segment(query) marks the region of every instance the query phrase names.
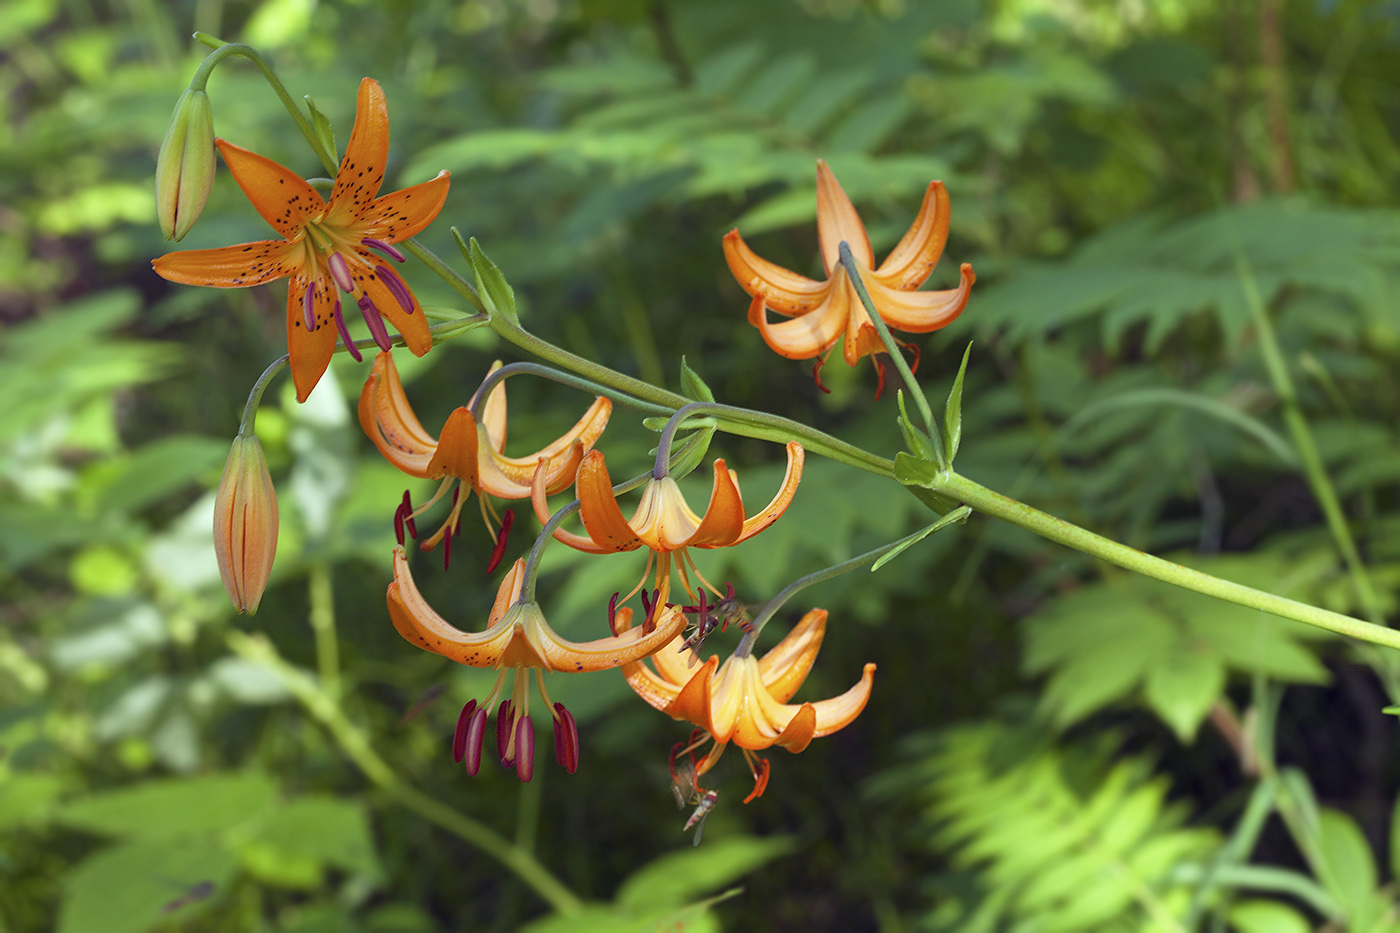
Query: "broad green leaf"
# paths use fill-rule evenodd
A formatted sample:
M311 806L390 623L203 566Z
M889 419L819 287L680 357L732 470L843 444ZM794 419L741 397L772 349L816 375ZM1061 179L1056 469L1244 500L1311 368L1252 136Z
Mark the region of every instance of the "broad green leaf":
M906 408L904 390L900 388L897 392L897 403L900 413L897 422L905 439L906 446L910 454L921 460L937 462L941 459L928 435L914 426L910 420Z
M1144 695L1148 704L1173 731L1183 743L1191 742L1205 717L1225 687L1225 668L1217 657L1181 644L1152 667L1144 684Z
M203 913L224 899L236 865L233 853L210 840L145 840L122 843L102 850L79 863L63 877L63 898L59 913L57 933L141 933L159 925L177 924Z
M381 872L365 806L362 802L325 795L310 794L297 797L271 811L263 821L256 835L256 842L285 856L301 858L368 876L379 876Z
M717 888L737 881L764 864L793 850L793 840L781 837L762 838L740 838L707 840L705 845L667 854L645 866L624 881L617 895L617 905L640 910L656 907L678 907Z
M100 834L146 840L167 840L219 832L250 824L262 818L273 806L276 790L270 779L253 772L182 779L151 780L125 789L103 792L76 799L60 807L54 815L58 821L69 826Z
M0 772L0 831L23 826L41 826L47 823L56 801L68 784L67 780L56 775L24 772L12 773Z
M931 488L940 484L947 474L939 465L931 460L914 457L904 451L896 452L894 474L897 481L904 485Z
M1230 925L1240 933L1309 933L1313 928L1312 924L1294 908L1278 901L1262 900L1245 900L1232 905L1227 914Z
M1354 819L1336 810L1324 808L1320 811L1319 834L1319 849L1324 862L1320 869L1320 879L1329 892L1335 896L1349 917L1355 917L1365 909L1376 891L1377 871L1369 844Z

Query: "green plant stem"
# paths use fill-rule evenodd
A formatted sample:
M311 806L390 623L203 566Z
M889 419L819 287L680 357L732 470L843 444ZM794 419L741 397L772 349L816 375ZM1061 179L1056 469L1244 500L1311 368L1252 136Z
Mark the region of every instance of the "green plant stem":
M582 909L582 902L529 853L514 845L498 833L406 783L374 750L364 732L345 716L338 703L312 676L285 661L266 638L232 630L226 636L226 642L233 652L275 672L307 711L326 728L342 750L388 798L459 837L507 867L560 914L575 914Z
M1384 627L1221 579L1153 556L1098 535L1002 495L951 471L931 488L964 503L979 511L1027 529L1043 537L1124 568L1186 589L1361 640L1393 648L1400 648L1400 631Z
M756 616L734 652L735 657L744 657L750 655L763 628L790 598L804 588L836 577L853 570L876 563L883 555L912 544L934 531L965 518L967 510L961 510L961 515L956 511L908 536L855 557L804 576L792 582L766 603Z
M671 416L672 408L647 402L612 388L548 366L526 362L515 362L503 366L490 372L474 395L470 408L472 416L480 423L481 411L491 391L507 378L522 374L531 374L596 395L602 395L629 407L652 414Z
M848 243L843 240L839 245L840 261L845 268L875 331L879 337L915 402L935 451L935 457L941 465L948 465L942 441L942 435L923 391L903 357L901 349L880 315L864 283Z
M1270 319L1251 271L1243 256L1236 254L1236 260L1242 287L1254 321L1261 351L1271 380L1283 406L1283 414L1306 477L1344 561L1364 612L1374 625L1384 625L1385 621L1378 596L1360 554L1333 484L1326 470L1310 428L1298 402L1296 391Z
M339 659L331 568L325 561L317 561L311 566L309 586L309 620L314 634L318 671L323 689L333 698L339 699L341 692Z
M200 66L191 82L190 87L196 90L204 90L210 75L216 66L230 56L242 57L253 63L260 71L300 130L327 171L334 175L338 167L334 154L326 151L310 123L302 113L275 73L258 52L249 46L236 43L224 43L211 52ZM196 34L196 39L207 45L210 41L221 41L201 34Z
M724 413L715 415L717 425L728 433L783 443L796 439L809 451L878 475L893 476L893 462L799 422L765 413L726 405ZM491 315L489 326L502 338L555 366L575 372L587 379L671 410L677 410L693 402L689 398L657 387L566 351L530 333L503 314ZM485 309L472 284L415 239L401 244L476 308Z

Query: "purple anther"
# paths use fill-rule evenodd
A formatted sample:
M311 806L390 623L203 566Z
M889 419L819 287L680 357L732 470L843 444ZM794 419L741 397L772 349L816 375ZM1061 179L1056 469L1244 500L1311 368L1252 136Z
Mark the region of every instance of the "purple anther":
M376 266L375 271L406 313L412 313L414 309L414 304L412 296L407 286L397 274L389 268L384 266Z
M614 635L621 634L617 631L616 620L616 613L620 592L615 591L610 600L608 607L608 622L610 629Z
M362 362L363 357L352 338L342 315L340 298L336 297L334 304L332 315L342 342L352 357L357 362Z
M554 721L554 736L556 759L571 775L576 772L579 762L579 743L577 726L574 717L561 703L555 702L554 707L556 714Z
M304 326L308 333L316 330L316 323L314 315L314 305L317 293L317 285L312 281L305 290L302 305Z
M453 741L453 758L456 763L462 763L466 751L469 726L477 706L477 701L473 699L464 706L459 715L454 732Z
M404 507L401 502L396 508L394 514L394 525L396 540L401 547L405 542Z
M353 294L355 290L355 285L344 256L340 252L335 252L328 258L328 265L332 276L339 289L348 294Z
M445 572L449 569L453 536L450 534L446 534L443 540L443 568Z
M482 707L476 709L470 721L466 734L464 763L466 772L471 776L477 775L480 765L485 727L488 717L488 710Z
M530 782L533 772L534 746L534 731L530 716L521 716L516 725L515 741L516 745L515 765L518 777L523 782Z
M513 727L513 708L510 700L503 700L498 710L496 726L498 752L503 767L510 767L514 762L514 756L507 756L510 732Z
M416 539L417 535L414 519L412 517L413 507L409 491L405 489L401 502L396 509L394 518L396 537L400 545L405 543L404 531L407 530L408 534Z
M357 304L376 344L381 351L389 351L392 345L380 312L366 293L357 300Z
M379 251L394 260L401 263L407 260L404 254L392 245L382 240L373 238L365 238L360 242L364 245L372 249Z

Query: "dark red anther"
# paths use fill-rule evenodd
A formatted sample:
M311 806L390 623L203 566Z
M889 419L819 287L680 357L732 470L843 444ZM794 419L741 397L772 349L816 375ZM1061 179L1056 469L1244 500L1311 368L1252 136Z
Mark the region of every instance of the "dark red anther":
M726 597L724 602L733 604L736 599L734 587L731 582L726 582ZM730 621L730 613L726 612L723 618L721 629L721 633L727 632L727 627ZM745 624L745 631L749 630L746 622Z
M874 398L878 402L884 390L886 378L886 372L885 367L878 354L872 354L872 360L878 373L878 379L876 392Z
M762 796L768 784L771 769L770 762L766 759L759 759L760 764L758 770L754 773L755 785L752 792L742 801L746 804Z
M397 544L401 546L405 544L405 533L403 504L401 504L396 507L394 514L394 527Z
M471 718L466 734L464 763L466 772L471 776L476 776L479 770L481 758L485 728L488 717L488 710L482 707L475 710Z
M901 344L901 346L912 350L913 354L913 360L910 366L911 374L916 373L921 359L921 349L915 344L910 343L908 344Z
M617 628L616 616L617 604L620 595L619 591L615 591L610 600L608 607L608 622L611 632L616 635L620 634Z
M477 701L473 699L464 706L459 715L454 732L453 743L453 758L455 763L462 763L466 750L468 728L472 717L476 711Z
M488 575L492 573L498 566L505 552L509 532L513 524L513 509L507 509L502 518L501 527L496 537L494 548L486 569Z
M444 546L443 551L443 567L444 571L448 570L450 562L453 536L449 534L444 536L443 541Z
M645 614L645 618L642 628L644 634L649 634L655 630L657 622L656 616L663 607L659 603L659 587L651 592L650 597L644 588L640 593Z
M514 756L508 756L509 740L514 718L512 703L508 700L504 700L498 710L496 726L498 752L503 767L510 767L514 762Z
M575 719L562 703L556 702L554 708L556 715L554 719L554 739L556 760L570 774L576 773L579 761L579 737Z
M413 507L409 491L405 489L403 496L402 506L404 515L404 526L410 536L416 539L417 535L415 520L412 516L413 511ZM402 536L399 543L403 543Z
M822 392L826 394L830 394L831 390L823 384L820 378L820 372L826 362L826 357L820 357L814 364L812 373L817 388Z
M520 717L516 725L515 741L516 745L515 765L518 777L523 782L530 782L533 772L534 748L534 732L532 722L528 714Z

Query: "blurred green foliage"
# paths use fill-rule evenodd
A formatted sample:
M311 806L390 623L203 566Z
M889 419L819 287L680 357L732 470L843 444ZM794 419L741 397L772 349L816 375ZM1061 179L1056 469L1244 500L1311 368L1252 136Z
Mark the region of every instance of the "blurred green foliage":
M923 540L871 577L861 570L802 594L832 612L826 650L799 699L842 691L868 659L880 668L863 718L797 757L775 756L768 794L742 807L748 777L732 759L714 773L723 796L695 850L671 801L665 756L686 730L638 702L617 674L551 678L550 691L578 715L584 754L573 777L542 760L530 786L488 763L474 780L450 764L446 739L461 703L488 690L492 672L460 671L398 638L382 605L402 477L373 455L350 410L366 369L338 357L331 382L302 407L278 384L257 420L284 509L274 581L255 619L234 618L220 587L209 530L214 489L248 387L284 346L282 285L236 292L175 287L155 277L154 157L172 105L205 55L191 31L254 43L346 139L361 75L384 83L392 119L390 186L453 171L451 198L424 243L455 260L449 225L478 240L511 284L522 321L562 347L675 389L683 387L681 355L721 401L777 410L891 457L902 445L893 398L873 401L871 367L827 367L822 396L804 366L774 357L743 319L747 300L723 266L718 239L736 224L765 258L815 272L813 160L825 157L861 210L879 255L903 232L928 180L942 177L953 198L952 236L934 288L970 260L980 276L966 315L921 343L926 395L940 411L967 341L976 338L963 389L959 472L1095 530L1235 580L1358 615L1366 611L1309 486L1251 315L1246 282L1257 288L1386 614L1400 580L1399 368L1400 170L1400 17L1390 0L774 0L199 0L175 3L8 0L0 15L0 849L0 931L820 929L1388 930L1398 928L1395 723L1379 711L1399 679L1393 659L1121 573L983 518ZM931 520L924 506L885 481L813 458L792 509L759 542L702 556L702 570L758 603L796 577L899 537ZM405 783L531 852L588 906L576 916L554 915L516 875L368 779L332 723L350 724ZM253 67L231 60L209 82L216 132L312 176L322 171ZM636 580L641 557L593 558L552 548L540 590L550 621L565 637L600 637L608 595ZM430 429L468 399L493 357L515 352L480 329L417 362L401 361L410 396ZM491 542L468 521L450 574L423 560L419 585L447 619L476 629L495 592L479 573ZM512 381L512 449L533 449L571 423L583 400L556 385ZM260 239L267 229L223 170L185 249ZM781 471L767 444L716 434L713 446L765 502ZM607 435L615 476L641 467L654 435L618 416ZM425 306L459 306L456 294L413 262L405 271ZM237 639L242 631L265 635L285 669ZM296 690L315 681L335 703L318 713ZM323 621L333 617L339 658L328 668Z

